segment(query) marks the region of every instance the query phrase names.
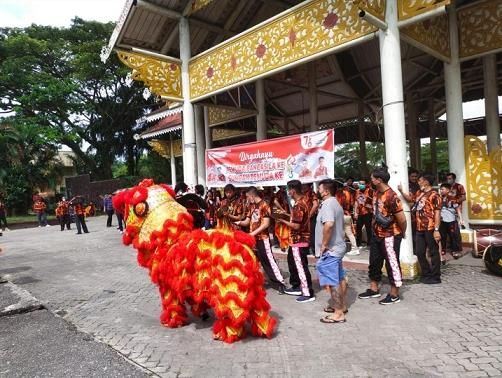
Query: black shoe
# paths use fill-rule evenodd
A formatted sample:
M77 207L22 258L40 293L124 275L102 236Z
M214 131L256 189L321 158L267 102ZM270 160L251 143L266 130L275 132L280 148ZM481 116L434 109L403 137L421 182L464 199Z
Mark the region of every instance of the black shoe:
M427 284L441 284L441 279L439 278L429 277L422 281L422 283Z
M203 321L207 321L208 320L210 316L209 316L208 312L204 312L201 316L201 320Z
M84 233L89 233L89 231L84 231Z
M82 234L82 232L78 232L76 233L77 235Z
M284 295L285 293L285 287L282 283L278 288L277 290L279 295Z
M400 297L398 296L393 296L390 294L388 294L385 298L379 301L379 304L384 305L399 303L400 301Z
M381 293L378 291L374 291L370 289L367 289L366 291L358 295L358 298L361 299L377 298L381 296Z
M302 295L302 291L298 288L294 288L292 287L284 290L284 294L298 296Z

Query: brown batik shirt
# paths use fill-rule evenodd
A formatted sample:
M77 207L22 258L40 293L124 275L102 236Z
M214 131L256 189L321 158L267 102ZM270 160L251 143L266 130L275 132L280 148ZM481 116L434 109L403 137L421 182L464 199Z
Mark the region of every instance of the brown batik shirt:
M290 235L291 245L299 244L304 244L308 245L310 241L310 229L309 210L308 204L306 198L303 196L301 196L292 208L290 221L293 223L299 224L300 228L296 230L292 228Z
M263 200L258 203L254 203L250 204L246 216L250 218L250 233L260 227L265 218L271 218L271 209L269 205ZM264 240L269 239L268 228L256 235L256 239Z
M392 217L393 221L389 227L385 228L380 225L374 220L373 223L373 230L376 237L383 238L400 235L402 233L395 219L395 214L403 211L402 203L395 192L390 187L382 193L377 190L374 192L373 201L373 210L375 215L377 211L385 217Z
M427 192L420 191L416 193L416 200L413 209L415 212L415 219L417 232L433 231L435 227L435 211L438 210L440 211L442 206L442 200L440 195L435 190L431 190Z

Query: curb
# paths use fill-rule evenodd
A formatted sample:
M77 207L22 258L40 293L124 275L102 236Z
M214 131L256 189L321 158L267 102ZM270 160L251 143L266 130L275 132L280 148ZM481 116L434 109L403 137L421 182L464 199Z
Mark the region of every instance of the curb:
M8 281L0 284L0 288L5 289L9 291L12 297L14 297L17 302L4 307L4 303L0 305L0 317L26 313L38 310L45 308L41 302L33 296L27 291Z

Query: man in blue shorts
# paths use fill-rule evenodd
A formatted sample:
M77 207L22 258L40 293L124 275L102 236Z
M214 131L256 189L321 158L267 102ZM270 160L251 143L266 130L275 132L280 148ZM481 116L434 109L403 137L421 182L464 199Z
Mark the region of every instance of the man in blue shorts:
M347 293L347 284L346 275L343 267L342 260L346 252L344 225L344 213L342 208L335 197L336 189L336 184L334 180L326 179L319 182L319 193L322 200L317 217L315 233L315 241L316 255L320 254L320 258L317 264L317 268L320 284L322 288L326 287L329 291L331 295L332 306L327 306L324 311L332 314L321 318L320 321L324 323L341 323L346 322L345 315L347 311L346 303Z

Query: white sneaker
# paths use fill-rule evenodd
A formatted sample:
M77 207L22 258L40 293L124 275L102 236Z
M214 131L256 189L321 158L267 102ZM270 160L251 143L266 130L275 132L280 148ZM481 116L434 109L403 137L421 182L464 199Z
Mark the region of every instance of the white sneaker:
M43 226L40 225L37 227L41 228Z
M360 253L359 249L354 249L346 253L346 255L351 256L355 256L360 255Z
M10 231L10 229L6 227L4 230L5 231Z
M50 227L52 225L47 224L45 227Z

